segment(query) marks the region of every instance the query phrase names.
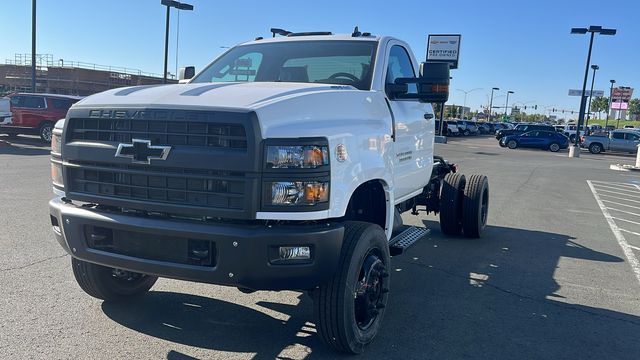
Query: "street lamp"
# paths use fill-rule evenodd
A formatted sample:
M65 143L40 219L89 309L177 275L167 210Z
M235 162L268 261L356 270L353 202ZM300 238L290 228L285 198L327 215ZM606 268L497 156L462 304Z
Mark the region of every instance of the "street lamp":
M36 0L32 0L32 39L31 62L31 92L36 93Z
M466 110L466 105L467 95L472 92L478 90L482 90L482 88L474 88L474 89L467 91L461 89L457 89L457 91L460 91L464 93L465 94L464 98L464 102L462 111L462 115L461 118L464 119L464 117Z
M492 108L492 104L494 92L496 90L501 90L497 87L493 87L491 91L491 95L489 109L488 122L491 122Z
M613 91L613 87L616 82L616 80L612 80L614 79L610 80L611 85L610 90L609 105L608 105L606 121L605 122L605 130L607 128L611 110L612 102Z
M165 35L164 58L163 85L167 83L167 77L168 55L169 27L170 15L170 9L171 7L175 8L179 10L186 10L190 11L193 10L193 5L171 0L161 0L161 5L166 6L166 24Z
M570 149L569 157L575 157L579 156L579 150L578 146L580 139L580 129L584 119L586 103L586 97L585 95L592 50L594 37L596 33L603 35L616 35L616 29L605 29L600 26L591 26L588 28L571 28L571 34L583 34L590 33L590 40L585 72L583 83L578 121L574 147Z
M507 118L507 114L508 104L509 94L513 94L515 92L513 91L507 91L506 97L505 110L505 119Z
M593 75L592 79L591 88L589 96L589 100L585 125L585 129L587 127L591 112L591 104L594 84L596 71L599 69L599 66L594 64L595 65L591 65L591 69L593 69Z

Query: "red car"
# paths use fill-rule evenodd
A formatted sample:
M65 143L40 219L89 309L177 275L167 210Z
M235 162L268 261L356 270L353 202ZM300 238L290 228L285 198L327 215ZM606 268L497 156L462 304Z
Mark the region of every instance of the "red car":
M9 125L4 125L0 126L0 133L5 133L11 136L16 136L19 134L37 134L45 142L50 143L52 130L56 121L65 117L68 110L72 105L81 99L82 97L53 94L29 93L15 93L8 95L10 102L10 108L12 115L12 123Z

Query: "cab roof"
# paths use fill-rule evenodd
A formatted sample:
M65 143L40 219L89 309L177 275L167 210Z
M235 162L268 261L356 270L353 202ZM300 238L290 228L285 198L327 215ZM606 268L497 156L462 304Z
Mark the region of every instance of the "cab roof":
M292 36L279 36L267 38L256 38L256 40L250 41L240 44L241 45L258 44L265 43L284 42L307 41L346 41L367 41L374 42L379 41L384 37L375 35L365 36L359 36L355 37L350 34L315 35L299 35L295 34Z

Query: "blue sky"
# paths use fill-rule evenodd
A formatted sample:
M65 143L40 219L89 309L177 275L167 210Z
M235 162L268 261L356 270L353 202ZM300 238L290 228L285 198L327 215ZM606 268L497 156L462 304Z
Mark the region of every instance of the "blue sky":
M567 96L568 89L582 87L588 42L587 35L569 35L570 28L594 25L617 28L618 35L596 37L592 62L601 66L596 76L596 89L609 91L609 79L616 79L620 85L637 88L640 84L640 0L624 0L612 2L586 0L537 0L533 1L505 0L340 1L329 0L306 2L184 0L195 6L195 11L180 13L179 66L194 65L200 69L224 50L220 46L229 46L261 36L269 36L269 27L279 27L295 31L312 31L323 30L348 34L356 24L363 31L396 36L409 42L419 60L425 57L427 34L462 33L461 61L459 70L453 70L450 103L462 104L464 96L458 89L484 88L468 94L467 105L475 109L487 104L491 86L501 87L494 102L505 105L504 89L515 91L508 102L531 102L541 108L545 106L577 110L580 98ZM162 73L165 9L158 0L124 0L94 1L72 0L38 0L38 53L50 53L57 59L134 68L148 72ZM2 7L0 14L0 61L13 58L15 53L29 53L31 48L31 0L0 0ZM169 71L175 72L176 11L172 15Z

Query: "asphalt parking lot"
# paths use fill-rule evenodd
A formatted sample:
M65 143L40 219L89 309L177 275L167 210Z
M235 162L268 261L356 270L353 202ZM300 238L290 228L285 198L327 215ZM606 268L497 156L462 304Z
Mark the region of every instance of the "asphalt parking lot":
M444 238L433 215L403 215L405 223L432 228L430 236L392 260L391 295L382 331L362 359L638 359L640 355L640 267L640 174L611 171L609 164L635 162L631 156L583 154L579 159L566 158L566 153L500 148L492 137L453 138L448 144L437 145L437 153L460 165L463 174L483 173L489 176L491 191L489 227L483 239ZM315 333L310 298L298 292L257 292L247 296L236 289L161 279L147 296L126 305L103 303L84 294L76 284L70 268L70 259L53 239L50 228L47 202L51 197L48 150L31 137L11 140L0 135L0 290L0 357L10 359L34 358L153 359L324 359L341 357L324 349Z

